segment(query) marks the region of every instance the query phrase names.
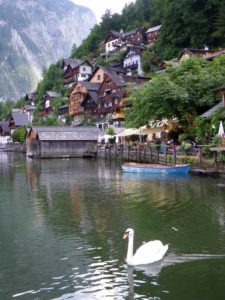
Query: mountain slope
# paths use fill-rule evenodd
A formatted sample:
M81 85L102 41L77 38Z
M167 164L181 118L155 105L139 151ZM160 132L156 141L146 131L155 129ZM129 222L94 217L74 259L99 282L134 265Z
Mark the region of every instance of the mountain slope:
M31 91L36 88L36 84L41 78L43 68L63 57L68 57L74 44L78 46L89 33L96 22L94 14L87 8L76 5L69 0L62 0L58 1L52 0L18 0L12 1L4 0L0 0L0 101L17 99L27 92Z

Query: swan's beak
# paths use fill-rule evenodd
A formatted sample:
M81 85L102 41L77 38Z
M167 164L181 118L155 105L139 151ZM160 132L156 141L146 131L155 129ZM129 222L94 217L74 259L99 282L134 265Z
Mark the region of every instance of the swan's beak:
M127 238L129 233L127 232L125 232L123 236L123 239L126 239Z

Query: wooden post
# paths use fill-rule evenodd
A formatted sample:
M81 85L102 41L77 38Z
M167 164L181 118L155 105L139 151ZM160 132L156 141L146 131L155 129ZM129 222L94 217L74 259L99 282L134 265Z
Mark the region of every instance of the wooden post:
M216 170L218 166L217 165L217 151L214 151L214 167Z
M146 163L146 145L144 145L143 154L143 162Z
M109 159L111 159L111 145L109 145Z
M202 148L200 145L198 150L199 158L199 162L202 163Z
M150 149L150 163L152 163L152 150L151 145L149 149Z
M176 152L175 141L173 144L173 149L174 161L174 165L176 165L176 159L177 161L176 156Z
M167 147L166 145L165 152L165 165L167 165Z
M157 163L159 164L160 163L159 159L159 155L160 149L161 148L157 147Z

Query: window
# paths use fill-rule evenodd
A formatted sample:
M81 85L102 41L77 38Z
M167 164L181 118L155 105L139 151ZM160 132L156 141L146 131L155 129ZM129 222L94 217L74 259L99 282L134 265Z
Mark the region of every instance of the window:
M101 76L99 75L97 75L97 80L100 80Z
M85 69L87 68L83 67L83 71L87 70Z

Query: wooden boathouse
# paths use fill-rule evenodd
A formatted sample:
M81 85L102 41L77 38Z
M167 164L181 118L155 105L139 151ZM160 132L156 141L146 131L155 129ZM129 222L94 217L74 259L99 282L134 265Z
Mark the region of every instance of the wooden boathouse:
M51 158L74 157L83 157L89 153L94 152L94 149L96 149L98 137L100 130L96 127L80 126L76 127L62 126L64 127L56 126L37 126L31 127L27 135L26 144L26 152L28 157L39 158Z

